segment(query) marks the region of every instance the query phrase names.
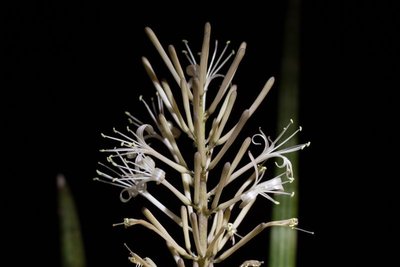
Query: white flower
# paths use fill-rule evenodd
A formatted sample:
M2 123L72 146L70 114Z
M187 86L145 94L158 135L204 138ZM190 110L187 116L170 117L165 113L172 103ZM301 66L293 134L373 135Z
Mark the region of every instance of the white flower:
M125 158L116 151L116 155L112 155L107 158L114 168L112 168L102 163L98 163L107 170L109 174L108 174L97 169L97 173L101 178L96 177L95 180L123 188L120 194L120 200L123 202L127 202L136 196L141 195L144 197L178 224L181 224L181 219L160 202L147 191L147 183L153 181L159 184L161 183L174 193L183 203L189 203L189 200L165 180L165 171L155 167L155 162L150 157L143 154L137 154L134 162Z
M118 152L114 155L110 155L107 159L115 168L111 168L101 163L99 164L108 169L111 175L102 172L98 170L96 173L107 180L102 180L98 178L96 180L112 184L116 186L124 188L121 192L120 196L121 202L126 202L140 194L146 191L147 186L146 183L152 181L160 183L165 179L165 171L155 167L155 162L148 156L141 154L137 154L134 161L129 160L121 156Z
M109 149L103 149L102 152L106 152L113 153L106 159L118 170L116 170L101 164L118 176L116 177L111 176L98 171L99 175L110 180L106 182L125 188L121 193L121 201L126 202L139 193L142 193L146 188L146 183L150 181L154 181L165 186L178 198L185 204L189 204L190 200L165 179L165 172L161 169L155 167L155 163L151 156L165 163L180 173L185 174L189 172L186 167L175 162L158 152L149 145L145 140L155 136L152 126L146 124L141 126L134 132L128 128L128 132L134 136L132 137L115 130L113 131L121 137L114 137L103 134L103 137L120 142L120 147ZM158 203L154 205L160 206ZM96 180L101 180L97 178ZM151 197L153 202L153 197Z
M254 173L241 187L233 198L219 205L218 209L224 209L238 202L238 201L242 201L239 207L242 208L246 207L249 203L254 203L258 195L260 195L266 198L276 204L279 204L279 202L273 199L269 194L294 195L294 193L289 193L284 191L283 185L294 180L289 179L288 181L282 181L281 177L288 174L285 172L275 177L264 182L260 182L265 174L266 168L258 166L254 158L250 152L248 152L251 161L250 163L254 168ZM254 183L246 192L245 189L250 183Z
M291 161L284 155L290 153L301 150L310 145L310 142L303 144L296 145L284 148L282 148L292 137L302 130L301 126L288 137L282 141L281 140L282 138L293 123L293 120L290 120L290 122L287 126L283 128L283 130L277 138L273 141L263 133L260 128L260 134L253 135L253 143L257 145L261 145L261 143L255 142L255 137L261 137L263 140L265 146L263 151L258 158L257 163L263 160L265 161L270 158L279 158L283 161L281 164L275 163L280 168L286 167L289 179L292 180L293 178L293 173Z
M268 137L260 130L260 134L255 134L252 139L252 143L256 145L263 145L264 143L264 148L262 152L250 162L232 174L230 178L229 182L231 182L235 179L240 176L245 172L252 168L255 164L259 164L263 165L266 161L273 158L277 158L281 160L281 163L276 162L277 167L282 168L287 168L285 173L290 181L294 180L293 174L293 170L291 161L287 158L286 154L292 153L301 150L310 145L310 142L291 146L282 148L292 137L302 130L301 126L289 136L281 142L282 138L293 123L290 119L290 123L286 126L278 137L273 141ZM260 136L263 142L256 142L255 139Z
M104 164L98 163L109 170L114 175L110 175L99 170L96 171L98 175L102 177L102 178L95 177L94 180L113 185L119 187L123 188L120 194L120 200L123 202L128 202L131 198L135 197L139 194L144 193L147 189L146 182L142 181L137 181L133 179L128 178L124 173L119 173L115 170L110 168Z
M158 93L156 93L156 101L152 97L150 106L143 98L143 96L140 96L139 99L144 105L154 124L158 129L161 134L163 130L161 127L161 123L159 117L161 115L165 116L164 105L162 100ZM137 128L145 124L139 119L128 112L124 112L129 118L129 122L137 127ZM167 120L168 127L171 131L174 137L177 138L180 136L181 132L179 128L175 127L173 123ZM164 145L170 146L167 139L162 137L159 133L154 133L154 137L156 137L161 140L166 144Z
M206 81L204 87L204 91L207 91L210 84L212 80L218 77L224 77L224 75L219 73L221 69L229 60L235 53L234 49L224 58L225 53L229 46L230 42L231 41L227 41L225 46L223 50L217 58L218 46L218 42L216 39L213 54L206 73ZM188 40L183 40L187 50L183 50L183 52L187 58L190 64L186 70L188 75L192 77L198 77L200 72L199 65L188 44Z
M127 159L120 157L122 156L118 153L115 155L109 156L108 158L112 165L119 168L119 169L129 171L131 175L126 178L119 179L144 181L145 182L154 181L159 184L164 180L165 176L165 172L160 169L155 167L155 163L152 158L141 153L137 154L134 162ZM120 164L113 160L116 156L121 160Z
M255 176L254 183L249 190L242 194L241 194L240 198L242 202L239 207L242 208L255 201L258 195L262 196L276 204L279 204L279 202L273 199L269 194L292 195L292 197L294 193L288 193L284 191L283 184L293 181L291 178L287 181L283 182L281 178L285 174L285 172L273 178L261 183L260 182L265 174L266 168L262 167L259 172L259 167L255 161L253 156L249 151L249 156L254 168ZM261 170L261 174L259 173Z
M160 153L150 146L146 141L146 140L150 138L154 138L159 139L159 135L156 134L152 126L147 124L144 124L137 128L136 133L131 130L127 128L128 132L134 136L131 137L118 131L114 129L114 132L121 137L115 137L107 135L102 134L103 137L116 141L120 143L120 147L115 148L111 149L105 149L101 150L102 152L119 153L122 157L135 158L139 155L145 155L152 156L165 163L173 168L177 171L181 173L185 173L189 172L185 166L175 162Z
M293 193L290 193L284 192L284 189L283 184L287 183L288 181L284 182L281 180L281 176L286 173L283 173L278 176L264 182L253 185L250 189L241 195L242 204L241 202L240 207L241 208L245 207L248 204L256 199L258 195L260 195L266 198L276 204L279 204L279 202L275 200L270 196L267 194L274 194L293 195Z

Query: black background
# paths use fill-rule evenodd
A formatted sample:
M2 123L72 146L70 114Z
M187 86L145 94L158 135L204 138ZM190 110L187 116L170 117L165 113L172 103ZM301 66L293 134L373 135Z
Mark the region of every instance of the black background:
M6 213L3 239L13 262L59 266L57 211L55 176L59 173L65 174L72 187L79 209L89 266L129 266L123 242L132 243L137 234L144 251L150 247L164 260L162 243L148 231L112 228L111 224L138 213L140 202L120 203L115 188L92 182L98 162L102 157L98 151L104 145L99 133L126 125L125 111L144 111L138 100L139 94L150 95L155 92L141 66L141 56L147 55L155 66L161 66L161 62L143 31L145 26L151 26L165 46L171 43L179 47L181 39L186 38L195 46L200 44L204 23L210 20L212 27L212 36L220 40L231 40L234 48L242 41L247 41L248 50L235 79L239 87L238 95L241 103L248 105L270 75L277 77L277 85L248 124L248 129L274 129L274 107L279 83L283 25L287 1L266 1L262 3L214 3L210 1L193 2L182 4L86 1L40 1L10 6L5 9L4 83L2 93L3 168L2 205ZM299 123L305 128L301 135L303 141L311 140L312 146L301 153L300 186L300 220L303 228L315 231L316 235L299 234L299 266L343 266L376 260L383 266L392 261L392 247L383 242L385 237L395 237L396 192L394 184L398 176L395 160L397 154L395 138L398 120L395 116L397 101L394 95L399 86L395 79L398 66L396 36L399 32L396 16L398 9L389 1L353 2L301 1L301 102ZM264 235L255 241L257 250L267 243Z

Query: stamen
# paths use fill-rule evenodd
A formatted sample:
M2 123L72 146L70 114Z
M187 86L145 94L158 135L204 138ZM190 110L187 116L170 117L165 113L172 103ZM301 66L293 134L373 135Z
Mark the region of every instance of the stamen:
M139 120L139 119L132 115L127 111L124 113L129 117L128 120L129 122L133 124L137 127L138 127L144 123Z
M316 232L305 230L300 228L294 227L291 228L295 230L296 230L310 234L314 235L315 233Z
M209 65L210 67L208 69L206 76L208 77L212 71L213 63L217 52L218 44L218 40L215 40L215 46L213 54ZM218 63L219 62L215 63L218 64Z
M207 76L211 76L219 70L220 68L216 71L215 70L215 69L218 65L225 53L230 43L230 41L227 41L223 50L219 57L214 65L213 64L214 56L215 56L217 52L217 48L218 42L216 39L215 46L215 47L212 61L211 61L209 70L207 74ZM229 59L235 52L233 51L222 64L222 66L224 65L228 58Z
M153 113L153 112L150 108L146 101L144 100L142 94L139 98L139 100L143 103L149 114L154 123L157 125L157 120L154 114L156 114L156 112ZM154 107L154 103L153 99L151 99L153 104L153 108ZM143 123L142 124L143 126Z
M183 52L188 58L189 62L193 65L198 65L196 60L188 44L188 41L186 40L182 40L182 41L184 44L187 50L188 51L184 50Z
M211 73L209 77L210 77L210 80L217 76L218 71L226 64L233 55L235 55L235 51L233 49L232 51L219 66L217 65L219 62L219 61L215 64L214 68ZM225 75L218 75L222 77ZM220 59L222 56L221 54L221 56Z

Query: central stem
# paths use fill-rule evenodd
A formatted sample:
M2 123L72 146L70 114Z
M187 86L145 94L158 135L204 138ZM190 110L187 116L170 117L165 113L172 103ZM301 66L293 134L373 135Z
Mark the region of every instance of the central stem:
M206 163L206 159L205 126L205 122L203 104L203 94L199 94L204 91L200 89L203 85L196 81L195 91L195 114L197 114L197 127L195 127L196 134L197 140L197 146L198 152L200 156L201 167L197 170L201 174L195 174L200 176L200 183L198 184L199 200L197 214L198 219L200 255L199 265L204 267L208 266L208 260L204 259L207 248L208 220L208 216L209 212L208 210L207 195L207 176Z
M197 149L200 156L201 167L197 171L201 172L194 175L199 175L200 179L200 183L198 184L199 200L197 213L199 238L199 259L196 263L201 267L208 267L210 263L209 259L206 255L208 245L207 241L208 229L208 221L209 213L207 197L207 180L208 176L206 162L207 162L206 149L205 127L206 123L205 110L205 88L207 76L207 66L209 50L210 35L211 29L209 24L207 23L204 30L204 37L202 47L200 62L197 71L197 75L194 75L193 98L195 121L195 133L197 144Z

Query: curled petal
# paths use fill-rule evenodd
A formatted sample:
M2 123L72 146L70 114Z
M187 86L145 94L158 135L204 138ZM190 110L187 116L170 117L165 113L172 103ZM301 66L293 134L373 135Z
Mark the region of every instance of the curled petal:
M120 198L121 202L127 202L132 198L136 197L136 196L145 192L147 188L147 184L144 182L142 181L137 184L127 188L123 189L120 194Z

